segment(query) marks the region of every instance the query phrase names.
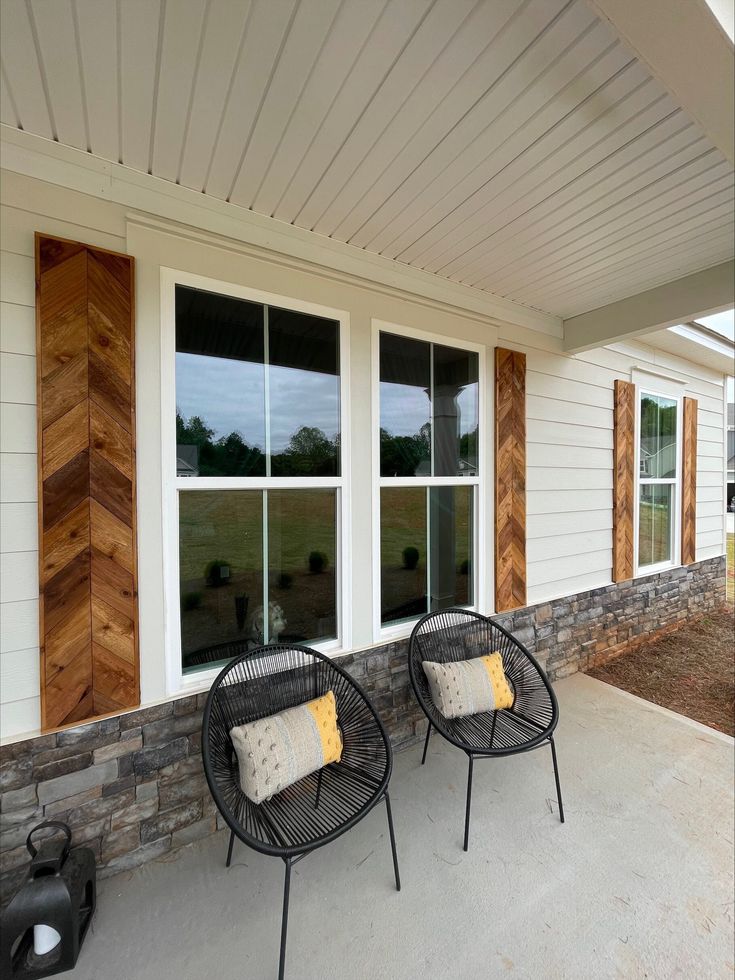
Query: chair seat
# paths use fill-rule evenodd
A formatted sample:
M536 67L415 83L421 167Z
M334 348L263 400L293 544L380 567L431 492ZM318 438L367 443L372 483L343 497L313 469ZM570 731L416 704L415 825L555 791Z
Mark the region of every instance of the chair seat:
M240 799L233 809L242 808L241 827L255 840L284 852L294 854L317 847L339 835L376 803L384 789L384 780L367 777L350 766L340 763L333 763L323 769L318 806L316 806L319 772L311 773L261 804L253 804L237 787L236 792Z
M542 724L512 710L480 713L454 719L441 718L439 722L432 718L432 723L443 735L463 749L477 754L498 755L514 753L533 748L549 737L554 727L549 717L549 724ZM551 715L551 706L549 702L549 715Z

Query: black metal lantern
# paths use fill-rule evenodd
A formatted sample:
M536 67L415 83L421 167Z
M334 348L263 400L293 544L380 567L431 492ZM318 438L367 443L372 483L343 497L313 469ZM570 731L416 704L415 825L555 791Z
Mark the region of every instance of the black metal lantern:
M3 914L0 941L0 977L18 980L47 977L73 968L96 906L96 866L93 852L88 848L80 848L70 851L72 835L68 826L62 822L48 821L37 825L28 835L26 845L31 856L31 863L28 877ZM50 828L64 833L63 841L56 835L46 839L36 848L31 840L37 832Z

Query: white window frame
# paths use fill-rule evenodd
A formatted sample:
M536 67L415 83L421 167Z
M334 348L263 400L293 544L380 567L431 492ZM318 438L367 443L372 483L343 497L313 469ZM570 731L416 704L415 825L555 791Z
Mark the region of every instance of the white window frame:
M485 613L486 538L484 494L486 475L486 399L485 369L487 350L486 346L454 337L441 335L378 319L372 319L371 353L372 357L372 399L371 426L373 489L372 565L373 573L373 643L385 643L408 636L420 617L414 617L386 627L381 622L381 488L391 487L474 486L474 529L472 546L473 588L473 603L464 608ZM479 402L478 407L478 454L477 477L460 477L456 476L384 477L380 475L380 333L391 333L398 336L476 353L478 357Z
M675 391L663 384L660 388L647 383L636 383L635 444L635 471L634 546L635 571L636 577L654 574L680 565L681 517L682 420L683 400L681 390ZM640 473L640 461L641 403L644 396L658 397L676 402L676 461L674 478L642 479ZM642 485L669 485L673 486L672 501L673 514L672 527L671 560L647 565L640 565L639 558L640 493Z
M337 639L312 643L314 648L330 656L336 656L350 650L352 625L349 604L351 573L350 459L349 344L349 314L344 311L286 296L161 266L160 275L161 322L161 418L164 569L164 617L167 696L208 688L220 671L220 666L184 674L182 666L179 584L179 491L248 489L259 490L330 488L336 490L336 526L335 530ZM230 297L334 320L339 324L340 408L340 439L341 457L339 477L181 477L176 475L176 346L175 290L176 285L192 287Z

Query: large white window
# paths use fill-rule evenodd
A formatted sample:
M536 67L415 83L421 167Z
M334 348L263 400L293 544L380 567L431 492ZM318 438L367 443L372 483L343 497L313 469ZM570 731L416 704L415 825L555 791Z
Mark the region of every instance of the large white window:
M429 611L454 606L477 607L480 588L478 536L483 437L481 423L480 348L431 338L384 324L376 324L374 369L377 381L375 422L374 465L377 474L377 518L374 537L376 636L405 632L407 624Z
M638 393L638 482L637 533L637 566L639 571L650 572L665 568L678 563L678 547L680 528L680 426L681 404L680 398L639 388Z
M262 642L300 642L336 651L344 643L343 580L345 439L344 399L345 327L340 313L169 271L163 273L164 320L169 326L165 355L172 370L164 392L164 424L170 433L164 478L169 488L169 579L170 688L180 689L189 679L201 684L204 672Z

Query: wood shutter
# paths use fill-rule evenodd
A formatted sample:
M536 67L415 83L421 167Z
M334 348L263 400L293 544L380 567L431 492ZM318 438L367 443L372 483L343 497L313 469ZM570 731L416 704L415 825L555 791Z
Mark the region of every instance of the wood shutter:
M522 353L501 348L495 348L495 607L498 612L524 606L526 602L526 428L525 393L526 356Z
M681 564L692 564L696 559L696 480L697 458L697 423L698 403L696 399L685 397L683 403L682 436L681 533Z
M614 395L614 457L613 490L613 580L617 582L633 579L634 574L634 525L635 503L635 439L636 389L633 383L616 379Z
M134 381L134 260L128 256L36 234L37 378L41 680L42 723L45 730L139 704L139 668L137 638Z

